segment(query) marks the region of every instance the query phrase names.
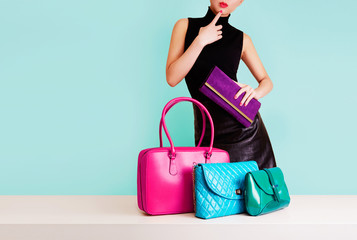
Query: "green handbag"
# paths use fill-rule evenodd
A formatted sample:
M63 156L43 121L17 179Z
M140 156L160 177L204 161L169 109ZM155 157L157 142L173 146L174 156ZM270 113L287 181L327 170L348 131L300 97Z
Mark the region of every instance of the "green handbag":
M288 190L286 185L284 179L283 173L279 167L269 169L265 168L262 170L248 172L245 176L245 187L244 194L246 210L249 215L255 216L271 212L288 206L290 202L290 198Z

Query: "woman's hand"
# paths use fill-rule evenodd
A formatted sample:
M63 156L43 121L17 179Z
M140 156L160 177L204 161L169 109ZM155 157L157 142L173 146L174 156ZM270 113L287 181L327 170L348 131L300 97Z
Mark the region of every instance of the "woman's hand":
M241 94L245 92L245 94L240 103L240 105L241 107L244 103L244 106L247 106L251 99L254 98L258 100L258 95L256 90L250 86L246 84L243 84L236 82L241 88L234 97L234 99L237 99Z
M217 22L222 13L221 10L214 18L211 23L204 27L202 27L200 28L198 36L197 36L203 46L205 46L218 40L222 38L222 33L221 28L222 30L222 25L218 25L218 26L215 25Z

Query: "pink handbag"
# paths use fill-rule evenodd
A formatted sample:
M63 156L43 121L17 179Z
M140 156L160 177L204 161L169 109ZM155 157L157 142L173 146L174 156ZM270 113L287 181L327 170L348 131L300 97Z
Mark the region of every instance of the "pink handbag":
M164 107L159 127L160 147L144 149L139 154L138 158L137 181L137 199L139 208L150 215L172 214L194 212L193 199L193 179L192 181L193 166L199 163L207 163L230 162L229 155L227 151L213 147L214 133L214 128L212 119L206 107L196 100L188 97L180 97L170 100ZM197 147L175 147L168 132L164 118L169 109L181 101L188 101L197 105L201 112L203 117L203 129L201 137ZM211 126L211 138L209 147L200 147L204 135L205 127L205 113L207 116ZM170 142L170 147L163 147L162 138L162 126Z

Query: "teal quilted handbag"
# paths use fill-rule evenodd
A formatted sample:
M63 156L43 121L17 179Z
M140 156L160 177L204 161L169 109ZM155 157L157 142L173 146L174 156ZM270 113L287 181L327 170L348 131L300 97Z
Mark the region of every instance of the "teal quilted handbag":
M262 214L271 212L288 206L290 202L290 198L289 194L284 178L282 171L278 166L274 168L264 168L263 170L255 171L246 174L245 179L245 187L244 194L246 209L249 215L256 216Z
M193 170L194 200L195 216L201 218L206 219L241 213L246 211L243 192L244 192L244 182L246 173L253 171L259 170L256 161L245 161L243 162L219 163L201 163L196 165Z

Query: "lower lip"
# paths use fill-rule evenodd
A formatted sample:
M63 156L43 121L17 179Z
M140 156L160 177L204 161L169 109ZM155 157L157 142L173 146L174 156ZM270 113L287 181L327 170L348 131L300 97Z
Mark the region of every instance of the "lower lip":
M224 8L228 7L228 5L223 3L220 3L220 7Z

